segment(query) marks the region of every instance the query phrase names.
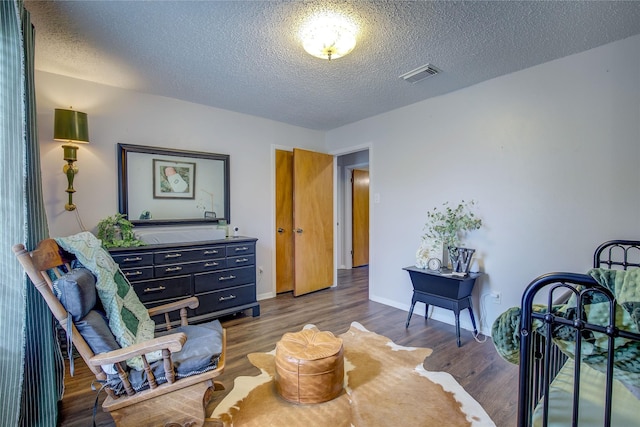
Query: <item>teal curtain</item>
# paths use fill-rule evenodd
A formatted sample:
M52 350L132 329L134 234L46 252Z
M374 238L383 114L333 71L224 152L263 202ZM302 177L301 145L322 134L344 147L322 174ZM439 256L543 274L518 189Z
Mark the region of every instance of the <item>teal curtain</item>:
M42 239L48 237L48 229L43 202L37 129L34 78L34 30L22 0L0 1L0 165L4 176L0 183L0 208L2 231L0 235L0 343L0 399L2 403L0 421L3 426L55 426L57 422L57 406L62 394L64 365L55 334L53 318L46 305L24 274L11 249L13 244L24 243L30 251Z

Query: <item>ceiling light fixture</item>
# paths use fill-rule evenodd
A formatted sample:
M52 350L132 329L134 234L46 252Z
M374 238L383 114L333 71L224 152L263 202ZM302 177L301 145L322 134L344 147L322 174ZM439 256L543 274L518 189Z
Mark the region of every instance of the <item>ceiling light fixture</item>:
M346 55L352 51L356 43L357 25L348 17L332 12L323 12L312 16L302 26L299 33L304 49L313 56L323 59L336 59Z

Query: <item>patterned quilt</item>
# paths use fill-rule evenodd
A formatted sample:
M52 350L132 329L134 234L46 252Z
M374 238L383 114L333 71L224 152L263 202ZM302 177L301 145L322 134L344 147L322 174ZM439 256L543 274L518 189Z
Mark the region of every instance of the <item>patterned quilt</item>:
M597 282L612 292L618 305L616 312L615 324L617 328L636 333L640 332L640 269L625 271L596 268L588 272ZM507 361L517 364L519 360L519 351L520 307L513 307L500 315L493 324L492 337L497 351ZM614 376L630 387L640 387L640 342L623 338L615 338L614 361ZM593 368L602 372L606 372L607 336L599 332L585 331L582 337L582 362L589 364ZM609 305L603 295L598 293L588 293L584 310L587 323L605 326L609 325ZM572 327L557 325L552 332L554 342L564 353L573 359L575 351L574 332ZM566 304L553 306L551 310L554 315L570 319L576 319L576 298L574 294ZM537 312L547 312L546 305L534 305L533 310ZM542 331L543 323L535 320L534 328Z
M155 323L150 318L146 309L137 296L135 292L110 255L102 246L102 242L89 232L82 232L72 236L55 239L59 246L68 252L74 254L80 263L91 271L96 277L96 289L109 321L109 328L122 348L154 338ZM139 356L126 361L128 366L140 371L143 367L142 360ZM161 350L146 355L148 361L152 362L161 358Z

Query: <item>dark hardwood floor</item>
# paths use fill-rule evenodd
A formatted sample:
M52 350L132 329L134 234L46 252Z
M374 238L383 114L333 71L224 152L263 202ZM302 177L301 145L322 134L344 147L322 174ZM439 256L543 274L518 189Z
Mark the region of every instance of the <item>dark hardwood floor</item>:
M369 330L388 337L398 344L406 346L429 347L434 351L425 361L424 365L427 370L449 372L483 407L499 427L515 426L518 388L517 367L503 360L496 352L489 337L484 343L475 341L470 331L461 330L462 347L456 347L455 327L432 319L427 321L414 314L410 327L405 330L406 312L368 300L368 267L339 271L337 287L294 298L291 293L282 294L272 299L261 301L261 316L253 319L249 312L222 319L222 324L227 330L227 362L225 371L219 379L227 390L218 393L208 407L208 414L228 391L232 390L234 378L241 375L258 375L260 370L252 366L246 357L248 353L271 351L284 332L297 331L307 324L315 324L319 329L330 331L337 335L345 332L353 321L359 322ZM62 403L60 426L90 426L96 392L91 390L91 383L94 378L82 360L77 358L75 362L75 376L71 377L67 374L65 380L65 393ZM96 426L114 426L113 420L100 407L97 411ZM104 398L103 392L99 399L100 405Z

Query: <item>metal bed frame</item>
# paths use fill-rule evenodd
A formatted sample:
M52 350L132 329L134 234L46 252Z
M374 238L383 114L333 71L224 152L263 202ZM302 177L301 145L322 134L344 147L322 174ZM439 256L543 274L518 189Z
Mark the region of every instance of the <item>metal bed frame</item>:
M608 338L608 349L613 349L614 338L619 337L640 341L640 334L633 333L615 328L614 322L616 309L623 309L615 303L614 297L609 290L601 286L589 275L583 274L556 272L543 275L531 282L524 292L521 304L518 427L531 427L533 414L537 405L542 404L542 426L546 427L549 417L549 386L568 358L551 340L553 328L562 325L570 327L575 341L575 360L581 360L581 344L584 333L590 331L606 334ZM640 268L640 241L630 240L611 240L600 245L594 252L593 264L594 268L622 269ZM571 294L576 296L578 308L582 308L587 301L596 294L603 295L609 305L609 325L589 324L582 315L569 319L552 314L552 307L560 302L565 302ZM611 409L614 354L608 351L603 426L609 427L611 423ZM578 426L578 410L580 375L580 363L575 363L573 399L573 408L566 408L572 414L572 426ZM541 312L533 312L534 298L539 295L546 295L546 308ZM533 327L534 319L544 324L542 334ZM577 313L584 313L581 309Z

